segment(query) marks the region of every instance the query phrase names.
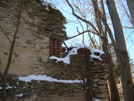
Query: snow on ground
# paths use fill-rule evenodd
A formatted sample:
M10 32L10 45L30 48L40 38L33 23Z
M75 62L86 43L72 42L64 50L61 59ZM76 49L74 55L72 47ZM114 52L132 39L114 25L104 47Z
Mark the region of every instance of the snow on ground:
M50 82L54 82L63 83L82 83L82 80L76 80L78 79L74 80L59 80L46 75L28 75L30 76L23 77L19 77L19 80L27 82L31 82L31 80L40 80L38 81L42 80Z
M71 45L73 46L70 46L74 48L70 50L67 55L63 58L59 58L55 56L50 56L49 59L56 59L57 61L55 62L59 62L62 61L66 64L70 64L70 55L73 55L77 54L77 50L81 48L85 48L85 47L89 49L91 52L91 56L90 54L91 59L94 58L98 58L96 59L102 60L100 56L103 54L105 54L103 51L89 47L89 46L81 44L76 44L78 45ZM101 54L99 55L95 55L94 52L97 52Z

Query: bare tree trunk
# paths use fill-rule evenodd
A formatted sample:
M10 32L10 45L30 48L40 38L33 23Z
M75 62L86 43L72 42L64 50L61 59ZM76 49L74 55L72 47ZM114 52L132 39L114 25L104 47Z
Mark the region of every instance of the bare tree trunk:
M130 13L132 21L133 27L134 25L134 0L126 0L127 2Z
M114 72L113 67L114 67L113 64L111 57L110 52L108 49L108 41L106 40L107 36L106 32L107 33L108 32L109 34L107 27L108 27L107 24L104 23L105 29L105 36L104 34L105 38L104 36L105 39L103 39L104 43L103 41L103 49L106 54L107 54L109 69L109 73L110 77L109 75L110 89L111 97L111 101L120 101L118 90L116 84ZM106 17L105 10L103 2L103 0L101 0L101 4L104 18L104 19L106 23Z
M130 67L128 54L127 52L125 40L123 33L123 32L120 20L115 6L114 0L107 0L107 4L108 8L111 18L113 25L115 36L116 41L118 49L117 56L119 62L121 75L122 82L123 88L123 92L125 101L134 101L134 91L132 79Z
M94 10L96 18L96 21L98 22L96 22L98 26L100 34L101 34L102 46L102 47L104 51L107 55L108 59L108 62L107 60L109 67L109 73L110 77L109 75L110 89L111 97L111 101L120 101L118 91L116 85L115 79L113 71L113 67L112 69L113 66L113 64L111 58L111 57L108 50L108 43L107 36L106 32L107 32L106 28L106 24L104 24L105 29L103 29L102 23L101 22L102 16L100 15L103 15L106 22L106 20L104 6L102 7L103 11L103 14L100 14L101 12L99 9L97 2L97 0L92 0L93 6L94 6ZM102 3L103 5L103 0ZM105 33L104 31L105 30Z
M7 65L5 71L3 75L3 88L2 101L6 101L6 80L9 68L10 68L10 66L12 58L13 51L14 49L15 41L19 28L20 20L21 10L20 10L18 15L17 24L16 30L14 34L13 41L11 45L9 56Z

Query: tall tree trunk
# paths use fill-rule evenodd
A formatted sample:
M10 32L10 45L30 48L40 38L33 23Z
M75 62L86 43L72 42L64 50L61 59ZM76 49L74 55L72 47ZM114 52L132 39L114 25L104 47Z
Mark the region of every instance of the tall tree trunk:
M134 91L132 79L130 67L128 54L127 52L125 40L123 33L123 32L120 20L115 6L114 0L107 0L107 4L108 8L111 18L114 30L115 36L116 41L118 49L117 51L119 51L115 54L117 54L117 59L118 57L120 67L121 77L123 88L123 92L125 101L134 101Z
M102 6L103 10L103 13L101 14L101 10L100 12L97 2L97 0L92 0L92 1L94 8L95 15L96 19L96 21L99 31L101 35L102 47L105 53L107 54L108 59L107 63L108 62L109 69L109 73L110 77L109 75L110 89L111 97L111 101L120 101L118 91L116 85L115 79L113 71L113 69L112 66L113 68L111 57L108 51L108 44L106 30L107 32L106 27L105 23L104 25L105 29L104 30L101 22L102 16L100 16L103 15L105 17L105 11L103 7ZM103 5L103 0L102 3ZM105 19L106 21L106 18L104 18Z
M134 0L126 0L127 2L130 13L132 21L133 27L134 25Z
M4 72L2 80L3 80L2 84L3 83L2 87L3 85L2 99L2 101L6 101L6 83L9 67L10 69L10 66L12 58L14 47L17 34L19 30L20 20L21 14L21 10L19 10L17 20L17 25L16 30L13 37L13 41L12 41L10 50L7 64ZM21 6L21 3L20 4ZM21 7L20 6L20 8L21 8Z

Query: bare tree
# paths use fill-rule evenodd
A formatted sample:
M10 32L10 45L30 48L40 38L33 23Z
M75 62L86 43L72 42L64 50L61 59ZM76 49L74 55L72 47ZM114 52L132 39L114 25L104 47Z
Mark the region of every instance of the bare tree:
M126 47L125 39L123 34L122 27L120 23L120 20L117 13L115 8L115 4L113 5L114 0L107 0L107 3L109 3L109 9L112 14L110 14L111 18L107 17L104 11L105 7L102 11L103 11L103 15L101 12L100 7L100 5L98 10L95 4L93 8L93 4L89 1L97 1L97 4L101 3L100 2L100 0L74 0L71 2L69 0L65 0L67 1L69 5L72 10L72 14L78 19L83 22L87 24L88 28L82 32L80 32L76 35L69 38L73 38L84 33L92 33L100 38L101 38L103 45L104 43L103 49L106 49L105 51L105 52L108 51L109 55L111 55L110 52L111 51L108 46L109 43L105 43L110 40L110 41L114 50L116 58L118 58L119 64L120 64L122 80L124 92L125 99L127 99L127 97L134 95L133 90L134 89L133 87L131 74L130 69L128 54ZM96 17L95 17L91 19L85 19L85 15L86 17L89 13L83 13L83 8L78 8L80 7L82 7L75 4L77 1L84 2L85 5L88 6L92 7L92 12L95 6L97 10L97 12ZM129 10L131 9L130 13L131 15L132 20L133 20L134 14L133 15L134 4L134 0L126 0L128 4ZM115 33L115 39L114 37L111 30L111 26L110 28L107 22L108 22L108 20L113 20L112 21L114 26L113 28ZM109 62L110 66L111 72L112 73L112 70L114 66ZM113 86L112 77L111 79L111 86ZM89 12L91 13L89 14L96 15L94 14L96 13ZM109 56L108 61L111 60L109 59L113 56ZM93 19L95 18L94 22L91 22L92 19ZM113 101L117 101L117 99L115 98L116 100ZM108 34L106 37L106 33ZM132 97L132 99L130 101L134 99ZM102 3L103 0L101 0ZM93 40L92 43L94 43ZM106 48L107 48L109 49L107 50ZM112 75L114 75L113 74L109 74ZM113 91L115 91L114 88ZM117 1L120 2L122 1ZM111 7L113 6L113 8ZM105 19L109 19L107 20ZM95 22L96 20L96 24ZM132 26L131 28L133 28ZM105 36L104 34L105 32ZM117 95L116 93L115 95ZM104 25L101 25L102 24ZM129 36L130 38L130 35Z
M119 62L121 75L122 82L123 86L123 90L124 96L125 101L133 101L134 97L133 94L134 96L134 91L132 79L131 74L129 60L128 53L126 47L125 39L124 37L122 28L118 14L116 10L116 9L115 5L114 0L107 0L107 4L108 8L111 18L113 25L115 36L116 41L118 49L116 54L118 55L117 57Z
M108 29L109 27L106 21L106 19L105 10L103 4L103 0L101 2L101 4L102 8L101 6L102 10L103 8L102 13L98 6L97 0L92 0L93 6L94 6L94 10L96 18L96 22L100 32L101 36L101 38L100 36L101 40L102 44L101 44L104 51L107 55L107 60L109 68L109 75L110 73L109 79L110 89L111 97L111 101L116 101L114 100L119 101L120 101L118 91L116 85L115 78L113 70L113 66L114 67L110 53L111 53L110 49L107 47L109 46L108 43L108 37L107 33L110 34L111 34L111 30L110 33Z
M13 40L11 43L11 39L10 41L9 37L5 36L7 37L11 44L10 50L9 53L8 61L6 66L5 71L4 70L2 81L3 79L3 86L2 84L3 88L3 91L2 94L3 92L2 97L2 101L6 101L6 79L8 74L8 70L9 70L12 58L14 47L17 34L19 30L20 21L21 15L21 9L19 9L18 10L17 24L16 29L14 33ZM21 8L21 2L19 2L19 4L20 8ZM4 34L6 35L5 32ZM4 33L4 30L3 31Z
M99 37L101 39L103 48L108 57L108 62L110 73L110 80L109 78L110 83L111 95L111 100L114 101L119 101L120 99L119 100L119 95L117 89L115 81L112 66L113 68L113 66L110 54L109 52L110 52L108 48L108 42L106 32L110 33L109 34L110 37L111 35L111 38L115 47L117 46L115 46L115 42L114 40L110 29L106 21L105 14L102 13L99 8L97 0L92 0L93 7L95 19L96 24L94 26L93 22L91 22L88 20L84 18L86 17L80 16L79 15L75 13L75 11L73 7L68 0L66 0L68 4L71 8L72 10L72 14L79 19L85 23L89 26L91 26L91 30L92 28L94 33L95 32ZM114 90L114 94L113 92Z

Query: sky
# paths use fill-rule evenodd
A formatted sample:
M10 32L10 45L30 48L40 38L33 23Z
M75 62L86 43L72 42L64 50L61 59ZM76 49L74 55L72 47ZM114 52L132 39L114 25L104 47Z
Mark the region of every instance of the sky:
M134 27L133 29L128 28L124 28L125 27L132 27L132 24L131 24L129 19L128 18L129 12L126 12L124 8L123 7L123 6L127 8L127 6L125 0L116 0L116 5L118 13L120 17L123 28L124 36L125 36L126 43L128 51L130 58L131 59L134 61L134 51L133 53L134 49ZM67 35L69 37L73 36L78 34L77 27L80 33L81 31L82 33L82 29L80 25L77 21L77 19L72 15L72 11L71 11L70 7L68 7L65 1L66 0L45 0L48 1L50 3L54 4L58 10L59 8L60 10L66 18L67 20L67 24L65 24ZM76 44L82 44L82 35L81 35L77 37L68 41L65 42L69 45ZM90 41L87 34L88 33L84 34L85 38L84 43L85 41L85 44L89 45L90 43ZM93 14L91 13L90 15L88 12L86 13L90 19L91 21L93 18ZM109 24L112 25L111 23L109 19L111 18L109 16L108 19L107 18ZM83 5L78 5L79 7L83 7ZM90 6L89 8L86 8L90 10L91 10ZM106 9L106 13L108 14L108 12ZM84 25L84 29L87 29L85 28L86 26ZM112 27L111 25L111 30L112 28ZM83 24L85 23L81 23ZM97 38L96 36L95 38ZM74 1L75 3L75 0Z

